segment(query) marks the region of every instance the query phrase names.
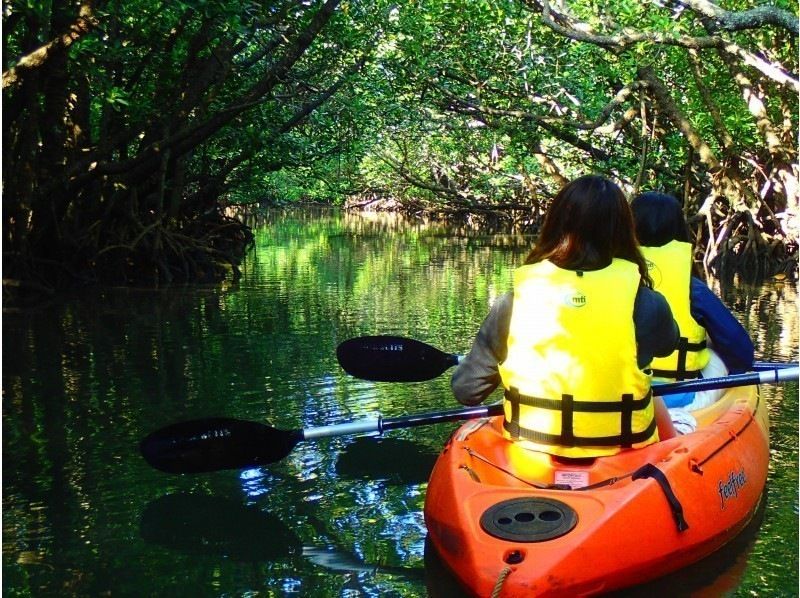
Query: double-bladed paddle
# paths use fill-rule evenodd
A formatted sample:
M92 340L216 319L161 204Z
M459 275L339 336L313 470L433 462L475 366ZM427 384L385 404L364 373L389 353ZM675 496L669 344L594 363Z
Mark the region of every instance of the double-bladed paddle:
M380 433L389 430L454 421L502 415L504 406L497 404L389 418L380 417L333 425L286 431L255 422L229 418L212 418L176 423L151 433L140 443L140 450L149 464L156 468L169 473L195 473L262 466L282 460L302 441L328 437L369 433ZM774 383L798 379L800 368L792 367L706 379L693 380L653 386L654 394L661 395L756 384Z
M283 430L255 422L230 418L209 418L176 423L160 429L146 436L140 444L140 450L146 461L155 468L170 473L195 473L262 466L279 461L286 457L299 442L328 437L358 434L379 433L390 430L460 420L474 419L502 414L502 404L489 405L389 418L379 417L332 425L292 430Z
M349 374L357 378L373 381L400 382L422 381L436 378L461 360L461 356L444 352L426 343L405 337L388 335L358 337L344 341L337 348L337 358L342 368ZM797 364L774 362L755 362L752 367L753 371L762 371L795 366Z

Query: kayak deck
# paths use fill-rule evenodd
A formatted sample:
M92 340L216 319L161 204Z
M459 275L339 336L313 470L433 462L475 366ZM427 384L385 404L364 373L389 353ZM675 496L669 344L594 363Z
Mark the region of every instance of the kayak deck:
M766 481L769 453L767 412L755 386L730 389L717 404L693 413L698 421L698 431L609 457L579 460L558 458L526 449L502 437L502 417L467 422L454 433L435 465L427 491L425 517L431 541L439 555L464 586L477 596L488 596L500 586L502 596L563 596L590 595L641 583L683 567L709 555L737 535L753 516Z

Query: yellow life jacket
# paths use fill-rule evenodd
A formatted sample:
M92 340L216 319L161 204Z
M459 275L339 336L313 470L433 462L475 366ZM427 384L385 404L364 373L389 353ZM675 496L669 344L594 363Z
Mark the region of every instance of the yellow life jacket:
M548 261L522 266L514 272L514 297L508 340L508 356L499 369L505 392L505 432L508 438L525 442L530 448L565 457L590 457L614 454L627 447L639 448L657 441L658 437L650 388L650 376L638 368L633 311L640 278L637 266L627 260L615 259L603 270L581 272L562 269Z
M680 331L680 337L677 350L667 357L655 358L651 364L653 377L681 380L699 377L701 371L709 362L710 354L706 344L706 330L691 317L690 304L690 287L692 255L691 243L672 241L661 247L641 247L655 289L664 295L669 304Z

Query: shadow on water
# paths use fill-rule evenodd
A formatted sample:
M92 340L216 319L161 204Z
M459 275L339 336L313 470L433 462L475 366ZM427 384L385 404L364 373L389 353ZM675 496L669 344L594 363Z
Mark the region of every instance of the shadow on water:
M321 546L303 544L298 535L277 517L256 507L242 504L232 499L195 493L176 493L163 496L149 503L145 508L140 520L140 535L146 543L163 547L183 554L226 558L236 562L263 563L301 558L315 565L335 572L355 574L386 574L410 580L422 580L425 572L420 568L372 565L345 551L329 545Z
M341 453L336 464L336 471L339 476L348 479L359 479L384 481L389 485L413 485L427 482L438 455L431 449L411 441L397 438L368 436L357 438L345 447Z
M144 510L140 522L140 535L144 541L186 554L219 556L242 562L265 562L276 561L297 555L302 552L302 545L296 534L278 518L255 507L244 505L223 497L195 494L177 493L163 496L149 503Z
M634 587L605 594L606 598L714 598L731 595L740 586L747 568L747 561L756 541L764 516L767 499L767 491L762 496L760 504L751 520L741 533L724 547L699 562L658 579ZM468 598L469 594L465 592L453 574L449 570L428 538L426 538L425 549L425 580L429 598Z

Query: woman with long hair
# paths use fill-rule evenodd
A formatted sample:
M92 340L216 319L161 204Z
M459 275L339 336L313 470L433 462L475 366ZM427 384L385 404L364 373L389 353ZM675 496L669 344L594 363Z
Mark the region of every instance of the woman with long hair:
M625 448L639 448L675 434L661 399L652 396L648 366L654 357L672 354L678 339L678 329L665 298L653 290L645 261L638 248L630 209L621 189L607 178L587 174L569 183L560 190L547 211L539 237L524 264L514 272L514 291L497 300L481 326L470 351L453 374L451 386L458 401L469 406L483 402L499 385L504 388L505 434L528 447L562 457L579 458L613 454Z

